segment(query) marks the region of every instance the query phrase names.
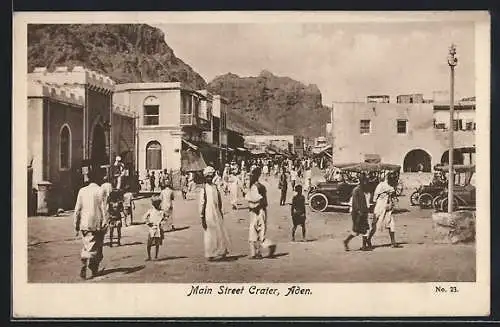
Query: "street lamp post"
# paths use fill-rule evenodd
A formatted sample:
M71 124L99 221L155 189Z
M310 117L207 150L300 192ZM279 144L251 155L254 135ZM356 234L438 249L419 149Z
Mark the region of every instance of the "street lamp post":
M448 63L450 67L450 109L449 142L449 158L448 162L449 166L448 177L448 212L450 215L453 211L453 204L454 194L453 196L454 178L453 160L454 150L454 79L455 67L457 64L458 60L456 57L456 48L454 44L452 44L449 50Z

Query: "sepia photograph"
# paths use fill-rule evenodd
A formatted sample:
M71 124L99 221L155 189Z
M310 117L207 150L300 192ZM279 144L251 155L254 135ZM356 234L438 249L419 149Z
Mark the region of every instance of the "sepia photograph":
M14 271L23 271L14 278L13 296L20 315L107 316L196 316L429 315L488 315L489 306L489 16L487 12L439 13L213 13L69 13L61 16L48 13L14 14L14 86L14 140L13 170L24 177L13 182L13 192L20 201L13 203ZM57 312L53 306L79 302L73 289L93 303L75 304ZM333 293L340 303L324 303ZM162 295L169 305L155 303ZM196 303L210 304L204 312ZM303 306L305 312L297 312L294 306ZM47 301L48 290L56 294ZM28 297L29 289L39 293Z

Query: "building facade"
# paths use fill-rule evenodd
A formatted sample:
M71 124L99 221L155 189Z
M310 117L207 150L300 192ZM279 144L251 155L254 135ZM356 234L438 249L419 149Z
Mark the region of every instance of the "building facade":
M27 96L28 108L28 161L30 185L29 189L38 190L39 183L51 182L51 207L68 209L74 206L76 195L84 180L82 167L86 161L95 168L110 164L118 154L133 154L134 124L133 113L126 107L113 107L112 99L115 83L108 77L76 65L72 70L65 67L59 67L50 72L45 68L37 68L28 75L28 92Z
M220 158L220 142L225 143L219 132L221 125L225 128L227 107L224 100L205 91L196 91L182 83L176 82L174 83L130 83L117 85L114 97L114 103L127 105L135 110L137 120L136 151L137 155L135 161L140 176L144 178L148 172L156 172L166 170L176 175L181 171L195 171L203 169L207 164L218 165ZM219 117L214 126L214 110Z
M413 172L421 169L426 172L430 172L433 166L440 163L447 162L449 143L448 123L449 117L449 107L436 106L428 103L338 103L334 105L333 150L333 159L335 163L364 161L366 157L374 154L379 156L383 162L401 165L404 171ZM475 105L457 111L456 116L458 122L463 116L466 123L456 123L454 137L455 148L473 148L475 144L474 119ZM454 161L458 163L470 163L474 161L474 157L456 153ZM457 128L465 124L468 128Z
M244 137L245 139L245 146L248 148L262 147L271 146L283 152L286 152L294 154L300 157L304 156L304 139L302 136L294 135L249 135Z

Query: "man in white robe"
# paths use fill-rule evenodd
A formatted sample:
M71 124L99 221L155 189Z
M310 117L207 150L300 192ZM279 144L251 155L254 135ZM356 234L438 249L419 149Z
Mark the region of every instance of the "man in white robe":
M229 252L229 238L224 225L222 210L222 199L219 191L212 181L215 174L215 169L209 166L204 169L203 174L205 178L205 182L200 192L199 209L202 226L204 230L204 243L205 257L210 261L219 260L225 258Z
M239 193L242 189L242 183L240 179L236 174L238 172L234 171L233 171L229 178L229 187L232 209L235 210L237 209L239 194Z
M256 168L250 172L250 189L246 197L249 205L250 220L249 235L250 259L258 259L262 258L262 249L267 249L267 257L273 257L276 250L276 244L267 237L267 208L268 204L267 197L267 191L264 185L263 185L258 181L261 175L261 171L260 168Z
M378 184L374 192L373 199L375 203L373 214L373 220L370 229L368 240L369 247L372 247L371 240L377 229L377 228L381 231L388 229L391 241L391 247L396 248L402 247L395 241L395 221L392 212L394 207L395 195L395 188L391 185L395 185L394 174L387 173L383 181Z

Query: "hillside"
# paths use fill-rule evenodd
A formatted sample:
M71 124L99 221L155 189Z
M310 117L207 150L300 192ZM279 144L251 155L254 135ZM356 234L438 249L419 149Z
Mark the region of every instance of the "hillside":
M202 89L206 87L206 81L188 65L174 55L174 51L166 44L163 32L156 28L142 24L48 24L38 25L30 24L28 28L28 71L32 71L34 67L45 66L50 69L56 66L70 66L81 65L108 75L119 83L134 82L170 82L181 81L196 89Z
M243 77L230 73L217 77L207 85L210 92L220 94L229 99L231 111L229 117L235 116L248 121L259 128L262 134L296 134L313 137L324 135L325 125L330 116L330 111L322 105L320 91L316 85L305 85L288 77L275 76L270 72L265 70L256 77Z
M245 134L292 133L312 137L321 135L325 128L325 123L329 118L329 111L321 105L321 93L315 85L305 85L287 77L278 77L265 70L258 77L240 77L230 73L216 78L209 84L191 67L175 56L174 52L165 41L164 33L159 29L142 24L31 24L28 27L28 71L32 71L34 67L46 67L50 70L57 66L70 66L80 65L108 75L118 83L137 82L183 82L195 89L208 89L213 92L222 95L230 100L230 112L227 126Z

